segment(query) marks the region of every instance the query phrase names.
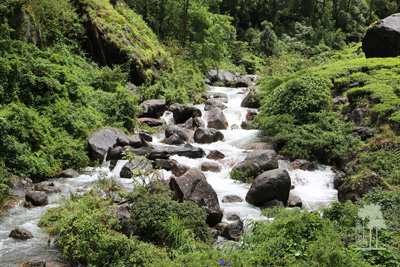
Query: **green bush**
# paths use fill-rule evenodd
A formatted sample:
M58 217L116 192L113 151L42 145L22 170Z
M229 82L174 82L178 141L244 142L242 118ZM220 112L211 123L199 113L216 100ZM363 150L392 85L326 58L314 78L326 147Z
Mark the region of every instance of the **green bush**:
M195 238L201 241L208 243L210 242L210 232L206 223L206 212L200 208L194 203L190 201L185 201L181 203L172 200L171 192L165 191L157 194L150 194L146 192L139 197L131 211L131 224L135 233L145 240L153 242L157 244L163 244L167 239L170 232L169 225L169 216L174 216L174 214L178 217L183 228L193 232Z
M2 203L10 196L12 187L13 187L12 176L7 170L5 167L4 163L0 160L0 214L2 209L1 207Z

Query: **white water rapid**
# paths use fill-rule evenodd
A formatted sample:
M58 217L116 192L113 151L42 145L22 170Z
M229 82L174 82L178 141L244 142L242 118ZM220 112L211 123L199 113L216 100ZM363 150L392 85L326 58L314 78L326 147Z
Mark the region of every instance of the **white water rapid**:
M78 192L85 192L94 186L98 180L101 172L110 177L115 176L117 180L123 187L128 189L133 188L131 179L123 179L119 177L119 172L126 161L120 160L111 172L106 162L101 168L88 168L77 178L61 178L52 180L56 187L60 188L63 193L51 195L47 206L29 209L17 205L0 215L0 266L18 266L26 260L44 260L48 262L64 262L60 252L48 244L48 235L42 232L37 223L42 215L48 208L57 206L61 201L63 194L69 191ZM220 87L210 87L211 92L218 92L228 94L229 103L223 103L228 107L223 111L229 123L228 129L220 131L225 135L225 140L209 144L192 144L195 146L202 147L207 154L212 150L218 150L227 156L222 160L218 161L222 170L220 173L204 172L208 181L217 193L220 205L224 212L223 222L227 222L226 216L234 212L243 219L260 219L260 209L246 202L222 203L223 197L227 195L236 195L244 199L251 185L229 179L229 174L232 167L246 157L247 153L245 149L250 142L259 142L258 130L244 130L239 127L244 120L249 109L239 107L245 95L243 88L239 89ZM332 201L337 199L337 191L333 189L333 179L334 175L329 166L319 165L317 171L305 171L292 168L291 163L287 161L279 160L280 168L286 168L290 175L292 183L295 187L290 193L301 197L305 209L314 209L321 206L326 206ZM26 241L18 241L8 237L10 233L17 225L30 231L35 237ZM203 162L212 161L206 158L196 159L191 159L174 155L172 158L183 164L193 167L199 167ZM157 147L168 146L159 142L164 138L164 134L159 134L154 137L152 144ZM163 117L167 124L171 124L173 119L171 113L167 112ZM207 122L207 114L204 110L204 105L196 105L203 111L203 120ZM163 174L166 179L171 176L171 172L163 170ZM231 126L236 124L240 129L231 129Z

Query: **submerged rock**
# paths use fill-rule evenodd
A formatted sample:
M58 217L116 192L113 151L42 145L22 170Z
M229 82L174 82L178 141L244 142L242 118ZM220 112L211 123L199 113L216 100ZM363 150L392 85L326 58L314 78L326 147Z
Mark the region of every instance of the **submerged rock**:
M27 230L20 227L18 227L11 231L11 234L10 232L9 237L20 240L27 240L33 238L33 236L31 232Z

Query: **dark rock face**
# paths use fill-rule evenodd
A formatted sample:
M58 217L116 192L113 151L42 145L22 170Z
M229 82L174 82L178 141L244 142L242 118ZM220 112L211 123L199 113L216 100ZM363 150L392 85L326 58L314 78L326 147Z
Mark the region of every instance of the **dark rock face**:
M219 109L223 110L227 108L222 102L222 100L216 99L210 99L206 101L204 108L205 111L208 111L216 107L221 108Z
M211 159L212 159L216 160L225 158L225 155L221 152L217 150L212 150L206 157L206 158Z
M233 221L240 220L240 216L238 214L234 213L230 213L226 215L226 219L229 221Z
M368 28L362 41L362 48L367 58L380 57L396 57L400 55L400 13L397 13L385 18L378 22Z
M257 114L258 116L258 111L254 110L249 110L246 115L246 120L249 121L253 121L253 119L254 119Z
M262 98L260 95L256 94L257 92L253 90L249 92L243 100L241 104L241 107L254 108L260 108L260 101Z
M275 199L281 201L286 205L288 200L291 183L291 180L288 172L284 169L276 169L263 172L261 175L257 176L253 182L251 187L246 196L246 201L251 204L258 206L263 206L267 202Z
M42 260L30 260L25 262L20 266L27 267L46 267L47 264L46 261ZM50 264L49 266L51 266Z
M232 172L237 172L242 175L244 179L238 179L248 181L254 179L256 176L265 171L279 168L278 164L277 155L274 150L258 150L250 153L245 159L245 160L236 164L232 170Z
M137 156L133 162L127 162L123 167L120 172L120 177L123 178L132 178L137 171L141 173L145 172L149 173L153 171L153 166L150 160L142 156Z
M201 169L201 171L206 171L217 172L221 172L221 169L218 163L214 162L203 162L200 167Z
M202 128L198 128L194 133L194 141L197 143L205 144L207 143L211 143L219 141L221 141L224 139L224 135L219 131L215 129Z
M200 117L202 116L202 112L198 108L191 106L184 105L178 104L177 103L170 106L169 109L173 114L173 117L176 124L184 123L189 119L193 117Z
M165 98L160 100L146 100L138 105L140 109L141 107L142 111L141 113L140 111L138 117L146 117L159 119L167 109L166 102Z
M339 172L335 174L333 183L334 187L334 189L338 190L341 185L343 184L343 180L346 176L346 174L344 172L340 171Z
M221 222L223 215L222 211L220 208L217 195L215 191L210 184L206 181L206 177L204 175L198 168L192 168L181 176L176 178L172 177L170 180L170 187L175 193L174 199L182 201L183 199L192 201L207 212L207 224L212 227Z
M139 123L144 124L150 127L156 127L161 126L165 124L165 121L161 119L152 118L144 117L143 117L138 119Z
M223 197L222 202L223 203L228 203L239 202L243 202L243 199L241 197L234 195L227 195Z
M203 120L199 117L193 117L195 118L190 117L186 122L182 124L178 124L178 126L179 126L186 129L190 130L194 130L200 127L204 128L205 126L205 124Z
M94 159L98 159L101 162L103 162L105 156L108 151L109 148L114 146L117 142L117 138L123 137L127 138L127 137L123 132L118 129L110 127L105 128L99 130L99 131L92 133L91 137L88 141L89 145L89 149Z
M355 125L358 126L362 125L364 122L364 118L369 116L371 111L370 108L366 107L362 107L364 108L358 108L351 112L348 116L348 120L354 122Z
M181 176L187 172L190 168L189 166L183 164L177 163L173 164L173 165L171 169L171 172L176 176L178 177Z
M261 206L261 210L268 209L276 207L280 208L284 208L284 206L283 202L275 199L270 201L269 201L265 203Z
M68 170L64 170L60 175L60 177L65 178L75 178L79 177L80 174L76 171L73 169L66 169Z
M242 220L238 220L233 223L227 225L224 230L223 233L223 234L227 239L231 240L238 241L243 234L244 233L243 222Z
M33 236L31 232L25 229L18 227L11 231L11 234L10 232L9 237L20 240L27 240L33 238Z
M143 130L139 132L139 138L144 140L148 142L152 142L153 139L151 133L149 131ZM143 146L143 141L142 144Z
M388 189L387 185L375 172L369 171L365 171L364 173L360 174L358 178L352 178L358 181L351 183L350 181L346 181L339 187L338 192L338 200L341 202L345 202L348 200L355 202L361 200L363 196L367 193L371 191L376 187L381 187L384 189Z
M300 159L296 159L296 160L292 162L292 165L294 169L299 169L307 171L312 171L317 169L317 166L313 163L307 160Z
M365 141L370 138L374 137L375 134L379 133L379 131L375 130L365 127L354 127L353 132L360 136L363 141Z
M168 171L170 171L172 169L173 165L177 163L177 161L176 160L162 159L157 159L153 161L153 167L156 169L164 169Z
M220 82L224 83L226 85L235 81L236 79L236 77L231 73L225 70L221 69L217 70L210 70L206 75L206 77L211 83Z
M32 191L28 191L25 196L26 201L30 202L31 203L35 206L43 206L48 204L48 197L46 193L39 191L34 191L30 190Z
M128 204L127 203L115 207L115 217L117 220L121 222L121 227L119 231L129 237L132 232L132 229L130 225L130 211L129 213L130 208Z
M190 139L190 135L189 132L179 126L173 125L166 128L165 133L166 140L164 141L168 144L172 144L177 145L189 143Z
M301 208L302 206L302 201L300 197L295 195L290 194L289 197L287 205L289 207L297 207Z
M216 108L211 109L208 113L207 122L208 125L206 126L209 128L213 128L218 130L223 129L227 129L228 125L229 125L227 120L221 109L216 107Z

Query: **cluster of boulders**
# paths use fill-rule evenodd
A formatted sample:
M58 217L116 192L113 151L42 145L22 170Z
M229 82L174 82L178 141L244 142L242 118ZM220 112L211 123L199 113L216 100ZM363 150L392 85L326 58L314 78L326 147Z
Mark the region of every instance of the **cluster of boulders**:
M248 87L252 86L254 82L257 77L256 75L242 75L238 73L233 74L228 71L221 69L217 69L219 70L210 70L206 75L206 83L209 85L220 85L228 87Z

